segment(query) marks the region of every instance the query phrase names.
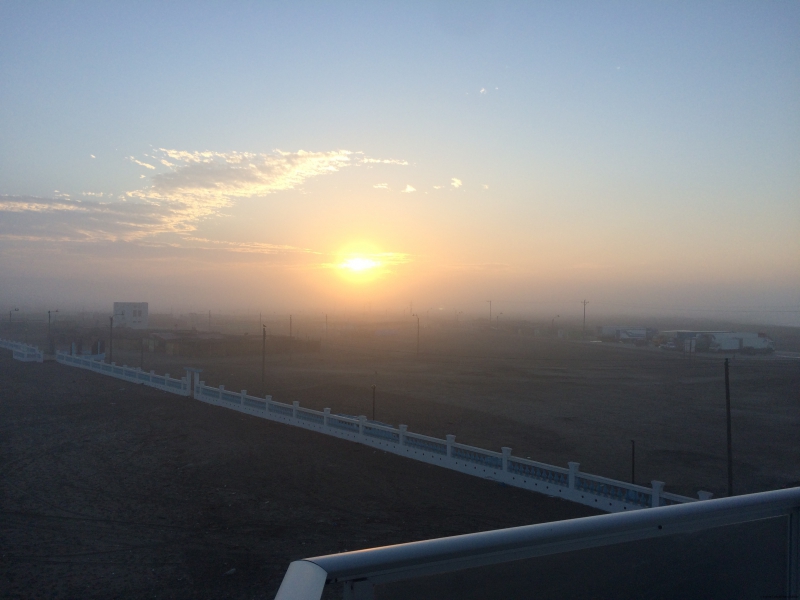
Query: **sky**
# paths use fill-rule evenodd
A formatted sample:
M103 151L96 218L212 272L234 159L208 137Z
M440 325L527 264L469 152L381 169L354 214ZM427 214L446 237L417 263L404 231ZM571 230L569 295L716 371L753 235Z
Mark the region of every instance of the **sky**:
M505 314L581 312L584 298L599 313L754 315L768 322L800 325L800 2L436 2L368 3L344 2L0 2L0 6L0 305L28 308L108 308L115 301L150 301L152 310L399 310L406 306L481 313L489 299Z

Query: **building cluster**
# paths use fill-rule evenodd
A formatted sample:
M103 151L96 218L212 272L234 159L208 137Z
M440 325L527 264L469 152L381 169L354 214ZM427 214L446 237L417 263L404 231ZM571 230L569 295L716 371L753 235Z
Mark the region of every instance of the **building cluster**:
M598 328L597 334L600 340L610 342L630 343L641 346L654 345L666 350L672 350L684 352L740 352L746 354L768 354L775 351L775 342L763 333L736 331L670 330L664 331L643 327L619 326L603 326Z

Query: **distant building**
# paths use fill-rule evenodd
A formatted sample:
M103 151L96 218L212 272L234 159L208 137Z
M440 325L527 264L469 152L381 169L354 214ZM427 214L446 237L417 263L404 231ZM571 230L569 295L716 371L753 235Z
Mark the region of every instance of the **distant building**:
M604 341L614 341L626 343L643 344L647 344L654 336L658 332L654 329L635 326L621 326L616 325L612 326L606 326L598 327L598 337Z
M115 302L113 306L114 327L126 327L134 329L148 329L148 302Z
M686 350L701 352L734 352L768 354L775 351L775 342L763 333L751 332L716 331L676 330L661 332L656 343L667 349Z

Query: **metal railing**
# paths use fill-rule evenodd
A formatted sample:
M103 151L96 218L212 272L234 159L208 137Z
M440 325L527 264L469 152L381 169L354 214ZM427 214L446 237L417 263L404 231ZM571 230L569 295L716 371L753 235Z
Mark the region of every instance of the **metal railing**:
M344 599L372 600L375 585L501 563L640 540L693 532L771 518L787 517L787 543L786 598L797 598L800 591L800 488L787 489L623 513L609 514L429 540L305 559L290 563L275 600L318 600L327 584L344 583Z

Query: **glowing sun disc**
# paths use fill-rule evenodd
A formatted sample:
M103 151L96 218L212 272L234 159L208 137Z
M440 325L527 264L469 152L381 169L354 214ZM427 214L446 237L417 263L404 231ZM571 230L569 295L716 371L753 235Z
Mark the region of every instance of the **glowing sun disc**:
M358 257L354 257L346 260L339 265L340 268L349 270L355 272L362 272L380 266L380 262L368 258Z

